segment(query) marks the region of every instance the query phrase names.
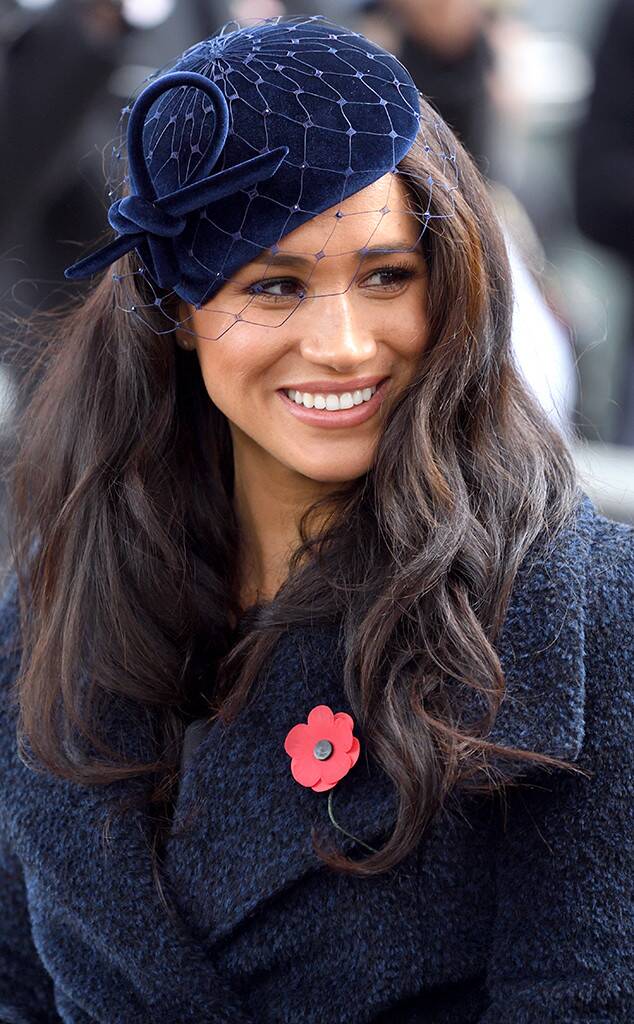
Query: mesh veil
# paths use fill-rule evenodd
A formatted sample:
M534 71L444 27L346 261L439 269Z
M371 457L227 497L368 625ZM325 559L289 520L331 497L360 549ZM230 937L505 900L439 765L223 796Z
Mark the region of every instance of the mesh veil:
M198 310L196 333L212 341L224 336L237 321L279 328L303 302L354 289L369 275L390 274L374 259L371 271L362 269L369 253L394 251L382 244L384 218L395 209L411 216L410 248L417 251L432 220L450 215L451 203L435 213L434 190L451 194L459 183L452 137L439 117L425 104L408 71L395 56L362 35L319 14L231 21L146 78L122 111L107 168L108 221L118 234L115 240L65 270L68 279L85 277L109 267L115 282L118 307L160 333L191 330L192 309ZM397 165L414 143L435 157L439 180L427 170L404 176ZM308 253L292 232L311 219L314 245ZM300 271L279 270L282 252L305 257ZM420 185L415 194L399 185L399 178ZM244 279L245 289L226 288L238 275ZM258 270L244 276L255 259ZM354 217L354 233L346 229Z

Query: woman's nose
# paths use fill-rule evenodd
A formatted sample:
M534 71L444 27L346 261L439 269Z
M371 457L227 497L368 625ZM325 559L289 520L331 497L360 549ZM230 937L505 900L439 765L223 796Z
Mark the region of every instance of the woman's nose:
M337 293L317 297L310 304L310 311L302 330L301 347L302 354L307 360L326 363L344 368L364 361L373 357L377 347L374 328L368 316L367 306L362 310L362 304L354 301L351 288Z

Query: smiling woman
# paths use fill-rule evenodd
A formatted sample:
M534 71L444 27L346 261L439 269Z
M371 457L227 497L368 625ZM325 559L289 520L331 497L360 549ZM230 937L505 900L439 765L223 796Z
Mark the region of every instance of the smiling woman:
M633 858L623 856L632 831L631 665L634 658L634 529L603 518L580 487L568 445L527 389L511 355L509 262L484 182L453 134L421 96L396 56L323 16L296 16L228 30L194 45L154 77L128 108L126 170L108 216L117 237L67 270L69 279L109 269L71 309L34 322L34 376L9 477L13 563L0 614L0 1015L14 1021L307 1024L578 1024L634 1020L629 950Z
M311 487L315 497L328 493L334 484L358 479L369 470L390 408L413 379L427 340L427 267L411 197L403 183L389 173L343 201L336 211L326 210L290 232L276 250L246 264L202 307L184 310L176 339L183 348L195 350L208 397L226 418L230 430L234 463L240 470L233 506L253 550L255 578L242 583L248 595L274 597L288 571L280 550L297 545L297 513ZM301 502L292 501L299 480ZM263 266L277 275L261 278ZM238 312L242 318L226 329ZM370 236L375 240L372 246L363 245ZM389 201L389 214L381 213Z

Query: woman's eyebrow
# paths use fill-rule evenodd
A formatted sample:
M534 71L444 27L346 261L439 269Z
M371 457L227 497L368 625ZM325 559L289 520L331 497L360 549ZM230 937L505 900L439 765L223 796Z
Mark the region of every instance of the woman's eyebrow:
M251 264L282 264L301 267L314 265L314 257L279 250L274 253L266 250L252 260ZM376 244L369 246L365 246L355 251L351 250L347 255L354 255L362 258L380 253L384 254L405 252L422 253L420 242L413 244L400 240L395 240L387 244Z

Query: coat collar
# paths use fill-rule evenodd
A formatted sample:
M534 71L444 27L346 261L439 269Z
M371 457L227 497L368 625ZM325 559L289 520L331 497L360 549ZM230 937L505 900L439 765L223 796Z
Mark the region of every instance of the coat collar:
M283 745L287 732L318 703L352 714L341 685L342 655L336 626L290 630L276 645L264 685L231 725L213 722L183 771L171 836L166 851L166 866L182 911L206 946L226 937L258 906L323 864L312 850L311 829L344 852L368 855L328 821L327 794L309 790L294 781ZM496 648L506 677L506 694L488 738L497 743L574 760L583 741L585 575L596 508L584 493L574 523L558 536L551 552L529 555L520 566ZM339 825L375 849L391 833L398 809L393 784L368 753L360 729L354 725L362 747L358 762L333 791L333 813ZM189 828L180 836L177 829L193 813Z

